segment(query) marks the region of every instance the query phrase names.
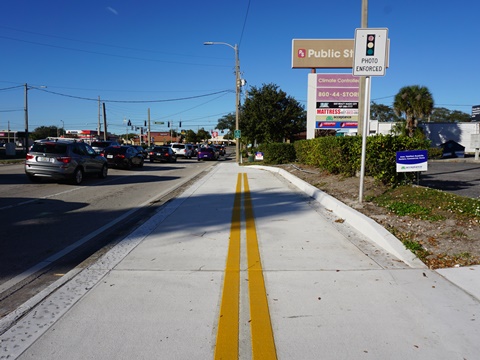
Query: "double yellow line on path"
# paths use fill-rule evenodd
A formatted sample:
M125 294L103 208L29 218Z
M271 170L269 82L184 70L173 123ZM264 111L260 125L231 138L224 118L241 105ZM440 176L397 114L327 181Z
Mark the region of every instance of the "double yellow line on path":
M244 193L244 203L247 263L248 267L248 287L249 293L252 358L266 360L277 359L272 327L270 317L261 261L247 174L243 173ZM238 173L231 225L230 240L225 272L222 298L215 351L215 360L224 359L239 359L239 328L240 274L242 215L242 174Z

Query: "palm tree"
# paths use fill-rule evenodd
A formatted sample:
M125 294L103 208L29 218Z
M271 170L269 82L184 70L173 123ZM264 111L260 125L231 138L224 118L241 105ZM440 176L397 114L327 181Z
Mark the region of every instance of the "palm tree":
M402 87L395 97L393 107L395 112L398 116L405 115L406 123L406 129L409 137L413 137L418 121L431 115L434 107L434 101L432 95L427 87L416 85L411 86Z

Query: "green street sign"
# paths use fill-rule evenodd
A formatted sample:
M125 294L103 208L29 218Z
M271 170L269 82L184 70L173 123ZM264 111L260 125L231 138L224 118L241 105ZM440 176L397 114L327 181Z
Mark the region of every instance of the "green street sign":
M163 122L154 122L154 124L162 125L166 124Z
M240 139L241 137L241 130L234 130L234 138L236 139Z

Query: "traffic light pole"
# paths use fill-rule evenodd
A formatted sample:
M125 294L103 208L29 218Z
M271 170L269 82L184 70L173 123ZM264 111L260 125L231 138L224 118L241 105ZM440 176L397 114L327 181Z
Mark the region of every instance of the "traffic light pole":
M359 203L361 204L363 200L364 184L365 171L366 153L366 147L368 127L368 121L364 121L362 125L363 125L362 130L362 139L361 162L360 174L359 193ZM368 115L370 111L370 76L365 76L364 109L364 118L365 120L369 118Z

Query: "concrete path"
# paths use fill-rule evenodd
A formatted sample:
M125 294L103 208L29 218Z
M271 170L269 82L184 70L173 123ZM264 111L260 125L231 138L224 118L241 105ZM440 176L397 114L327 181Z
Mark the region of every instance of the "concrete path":
M430 270L399 245L397 240L369 219L299 181L275 170L220 162L212 171L109 252L98 262L75 276L62 287L53 292L1 335L0 359L116 359L210 359L214 358L257 359L478 359L480 352L480 303L479 298L480 268L476 267L438 272Z

